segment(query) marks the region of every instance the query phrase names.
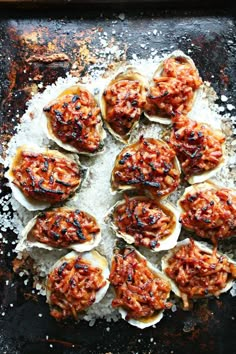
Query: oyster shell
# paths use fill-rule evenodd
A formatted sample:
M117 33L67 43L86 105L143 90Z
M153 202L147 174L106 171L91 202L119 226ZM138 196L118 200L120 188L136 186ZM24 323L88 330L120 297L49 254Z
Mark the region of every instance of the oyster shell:
M236 235L236 224L235 220L236 216L236 190L231 189L219 186L208 180L207 182L191 186L185 189L184 193L178 201L177 204L181 214L182 225L188 230L196 233L199 237L211 239L213 243L217 243L217 241Z
M111 177L111 191L114 195L117 192L134 189L138 189L145 190L153 196L156 197L165 197L176 189L180 181L180 167L174 151L168 144L161 140L150 138L144 138L142 135L138 141L123 148L116 158Z
M10 164L9 169L5 176L9 179L11 189L16 200L29 210L42 210L47 208L51 205L63 201L75 192L81 185L82 181L86 174L86 169L80 165L78 159L73 160L67 156L55 150L44 149L33 145L29 146L23 145L17 149L16 153ZM54 184L56 188L52 188Z
M101 232L100 227L97 223L95 217L86 212L69 208L63 207L41 213L32 218L28 223L22 232L22 236L21 240L18 244L16 250L19 251L28 246L42 248L49 250L53 250L55 248L61 249L66 248L79 252L89 251L97 246L101 240Z
M118 311L120 312L122 318L132 325L142 329L153 325L157 323L162 319L164 309L168 308L172 305L166 302L170 294L171 287L167 278L161 271L156 268L142 255L134 248L129 246L122 250L123 253L118 253L113 256L110 277L110 281L118 297L114 299L112 303L113 307L118 307ZM139 303L139 313L135 309ZM126 279L122 284L122 277ZM123 273L119 275L119 269ZM132 302L133 295L134 297Z
M177 115L171 119L174 124L170 138L170 144L175 151L180 163L182 169L185 174L187 181L191 184L200 183L210 178L218 172L221 169L225 162L225 137L221 130L212 127L205 123L198 122L182 115Z
M50 102L44 107L42 117L43 124L48 138L56 142L59 146L68 151L86 155L95 155L104 151L104 141L106 135L100 114L100 110L94 97L85 86L80 84L81 85L75 85L63 91L57 98Z
M93 250L89 252L81 253L73 251L64 256L55 263L48 275L46 285L46 293L47 301L51 309L51 315L57 319L62 319L73 316L76 320L78 318L78 314L85 311L94 304L102 300L108 290L109 284L109 270L107 260L96 251ZM91 284L89 274L92 274L93 278ZM87 286L83 286L85 282ZM79 291L80 296L77 295Z
M189 299L202 298L210 296L217 296L227 291L231 288L236 277L236 262L228 257L217 252L217 253L204 243L191 240L188 238L180 242L162 258L162 270L170 280L172 289L173 292L184 301L184 307L189 309ZM187 269L189 274L193 277L194 275L198 279L201 277L207 277L208 273L214 276L214 270L222 265L221 273L224 271L227 273L227 280L225 284L221 289L218 283L219 289L213 292L213 288L218 280L214 279L212 281L208 279L202 279L198 286L194 283L195 287L190 289L196 293L189 296L186 292L180 290L180 286L166 273L169 265L169 260L183 247L189 246L196 247L204 256L211 256L208 264L206 259L202 260L198 259L191 249L191 253L187 257L183 255L178 257L182 264L176 266L181 272L181 265L186 263L188 265L183 269ZM189 287L191 283L186 276L181 278L181 286ZM230 270L228 273L223 262L229 262ZM197 262L198 266L194 265L193 261ZM205 266L206 262L209 266L209 269ZM204 288L204 280L207 285ZM191 260L188 262L188 257ZM222 273L222 277L225 277ZM203 270L202 267L205 267Z
M120 69L106 84L105 89L101 91L100 98L100 103L102 115L108 131L118 140L124 143L128 142L131 132L138 126L140 117L144 108L146 101L147 84L144 77L137 71L137 69L131 66L127 66ZM115 114L115 121L113 118Z
M176 96L176 107L173 106L169 113L157 107L153 110L153 104L152 102L150 108L148 104L144 112L145 116L151 121L163 124L171 124L171 116L173 112L179 112L186 113L191 110L194 103L200 93L199 87L202 83L197 69L192 59L179 50L176 50L164 59L158 66L150 83L150 91L155 85L155 78L159 80L164 79L158 85L165 85L163 87L164 92L159 94L158 98L165 100L168 98L168 100L172 97L173 104ZM173 67L165 68L164 64L170 60L173 59L181 66L182 64L187 65L187 73L185 68L179 69ZM187 106L186 97L189 97L189 106ZM176 88L179 84L179 93L177 93ZM180 79L181 75L184 75L184 81ZM171 97L169 99L167 88L168 88ZM190 75L188 70L193 70L193 73ZM179 102L181 96L182 98L181 106ZM169 104L171 103L166 101L165 105ZM162 90L161 86L158 88ZM148 95L147 100L148 102Z
M143 246L150 249L155 252L167 250L175 246L181 230L181 225L179 222L180 213L176 207L167 201L159 201L143 196L137 196L129 198L127 196L124 200L118 201L109 211L105 219L118 237L122 238L129 244L135 243L136 246ZM124 225L121 224L123 219Z

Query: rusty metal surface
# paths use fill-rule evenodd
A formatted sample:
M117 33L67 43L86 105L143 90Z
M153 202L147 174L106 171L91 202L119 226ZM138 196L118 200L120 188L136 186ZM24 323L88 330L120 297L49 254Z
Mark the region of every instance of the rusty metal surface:
M98 54L105 51L100 37L106 32L108 45L117 44L123 51L120 60L130 59L135 54L142 58L149 58L153 48L159 52L165 53L178 48L190 54L196 63L203 78L210 81L218 94L223 94L235 101L236 97L236 17L233 12L220 10L216 13L197 10L188 11L158 10L151 9L141 14L130 10L126 13L124 21L120 20L118 13L89 11L76 14L74 10L68 13L58 12L36 13L32 10L26 14L22 13L17 16L8 10L0 12L0 116L1 150L3 157L8 141L14 132L16 124L26 107L26 102L30 97L60 76L65 76L68 71L76 75L86 75L91 64L100 66L107 59ZM89 327L87 323L57 323L50 315L44 299L31 294L31 284L24 286L24 279L13 273L12 266L14 242L17 236L8 229L5 234L9 244L1 242L0 273L0 341L1 353L21 354L54 353L70 354L75 353L176 353L212 353L216 354L233 353L236 347L235 328L235 318L236 308L235 301L230 294L223 295L217 300L213 299L198 302L190 313L178 309L175 313L167 312L157 328L149 328L142 331L127 324L123 320L116 323L107 323L99 320L94 327ZM9 192L2 177L0 188L3 196ZM162 32L158 36L153 34L154 29Z

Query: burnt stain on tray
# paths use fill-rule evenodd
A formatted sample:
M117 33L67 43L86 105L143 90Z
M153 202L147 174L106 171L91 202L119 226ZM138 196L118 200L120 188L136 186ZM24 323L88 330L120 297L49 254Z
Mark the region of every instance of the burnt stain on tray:
M151 11L143 14L127 12L124 20L119 19L119 14L81 13L75 18L69 16L64 18L62 12L58 19L53 19L52 15L37 18L37 12L31 17L12 18L13 14L7 18L0 19L0 98L0 118L1 152L3 156L10 138L14 132L16 125L26 108L26 102L35 94L42 91L46 85L53 83L60 76L64 77L68 71L77 76L84 76L91 65L98 66L108 62L115 63L114 54L111 61L100 38L106 38L108 47L116 44L122 50L118 60L132 59L134 54L141 58L149 58L155 49L159 55L180 49L193 58L204 80L209 80L219 96L224 95L236 98L236 40L235 17L230 13L219 11L216 15L199 11L182 12L170 11ZM9 243L1 242L0 273L0 299L1 303L0 320L0 333L1 353L21 354L54 353L70 354L75 353L174 353L232 353L236 345L234 316L236 312L235 299L229 294L222 295L219 300L211 299L198 302L190 312L185 312L179 309L175 312L168 311L161 322L154 328L149 328L142 331L129 325L123 321L110 323L100 320L91 328L84 320L77 324L73 322L57 323L49 314L48 306L45 302L45 298L32 294L32 281L14 274L12 264L15 254L11 251L15 248L16 235L12 230L0 231ZM1 183L2 197L9 193L9 188L5 185L6 181L3 177Z

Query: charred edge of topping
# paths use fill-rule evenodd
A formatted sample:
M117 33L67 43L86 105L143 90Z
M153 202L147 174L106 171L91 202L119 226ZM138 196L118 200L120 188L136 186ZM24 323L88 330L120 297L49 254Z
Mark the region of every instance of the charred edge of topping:
M88 266L83 264L77 263L75 263L74 268L78 270L80 269L86 271L88 271Z
M72 187L72 184L71 184L67 182L61 181L63 180L56 179L56 181L55 182L64 186L68 187Z
M83 233L82 230L81 225L78 220L74 218L73 221L73 225L77 227L75 228L77 228L76 233L79 239L84 240L86 240L86 238Z
M126 152L122 159L119 160L119 164L122 165L124 165L128 158L132 156L132 154L131 154L127 152L127 154Z
M58 269L58 271L57 271L59 276L61 276L68 263L68 262L65 261L65 263L64 261Z
M39 193L51 193L60 195L64 194L64 192L60 190L55 190L47 188L42 186L42 184L44 181L44 179L40 179L38 183L39 187L39 189L35 188L37 189L34 189L34 192Z

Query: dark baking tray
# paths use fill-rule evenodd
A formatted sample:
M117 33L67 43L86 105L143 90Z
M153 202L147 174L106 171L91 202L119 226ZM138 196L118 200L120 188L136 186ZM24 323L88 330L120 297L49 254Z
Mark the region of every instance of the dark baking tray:
M85 44L91 53L96 49L102 49L97 30L107 32L108 37L112 37L113 21L116 30L115 39L121 41L119 34L123 32L124 47L129 42L126 54L128 60L134 53L143 58L148 58L152 47L163 53L179 48L186 52L191 48L191 55L204 79L210 81L218 94L226 94L232 104L236 98L236 12L234 8L224 8L222 3L212 6L212 2L194 2L194 7L182 1L139 2L119 3L110 2L104 6L104 1L89 1L89 7L77 1L71 2L26 2L0 3L0 52L1 146L4 155L5 144L13 133L18 118L24 111L26 103L35 84L42 81L44 85L53 82L57 77L65 75L78 55L78 48ZM5 234L9 244L1 243L0 274L0 333L1 353L20 354L59 353L63 354L82 353L159 353L207 353L222 354L235 352L236 344L235 327L235 316L236 312L235 299L229 294L222 295L219 299L212 299L198 302L190 313L178 309L175 313L167 312L161 322L154 328L139 330L122 321L110 323L100 320L91 328L86 322L59 324L51 318L44 298L31 296L31 283L25 286L22 278L12 272L13 245L16 235L9 230ZM67 54L70 60L47 63L38 61L28 62L27 59L34 53L47 54L52 41L55 45L55 52ZM80 73L85 73L89 65L87 58L80 56ZM9 192L2 177L1 182L2 195ZM161 30L163 35L153 36L153 29ZM118 17L120 11L125 12L125 20L121 21ZM148 42L146 50L140 46ZM132 38L126 37L126 29Z

